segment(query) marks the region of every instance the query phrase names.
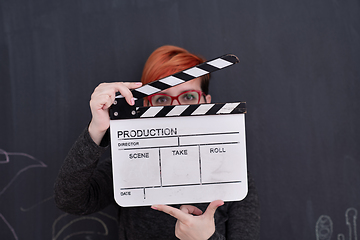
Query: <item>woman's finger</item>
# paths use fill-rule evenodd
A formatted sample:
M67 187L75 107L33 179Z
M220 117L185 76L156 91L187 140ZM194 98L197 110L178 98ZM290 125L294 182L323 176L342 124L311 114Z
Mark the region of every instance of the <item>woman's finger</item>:
M186 213L196 215L198 216L204 213L198 208L194 206L190 205L182 205L181 207L180 205L180 210Z

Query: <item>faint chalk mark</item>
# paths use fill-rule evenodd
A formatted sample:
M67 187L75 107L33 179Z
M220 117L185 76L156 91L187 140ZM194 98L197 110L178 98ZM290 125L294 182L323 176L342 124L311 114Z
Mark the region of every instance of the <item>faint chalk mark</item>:
M47 167L47 165L42 162L43 161L38 160L32 156L28 154L22 153L10 153L0 149L0 154L6 155L5 156L5 161L0 161L0 164L10 163L10 156L15 155L24 156L31 159L32 160L38 162L38 164L36 164L30 165L24 168L17 172L13 178L10 181L0 192L0 197L9 187L16 179L21 173L31 168L40 167Z
M321 215L318 220L316 224L316 236L317 240L330 240L332 235L333 225L332 221L330 217L325 215Z
M357 216L357 210L354 208L350 208L348 209L347 210L345 214L346 222L347 226L348 224L349 232L349 240L357 240L356 222Z
M45 202L46 202L54 198L54 196L50 196L52 197L49 197L39 202L34 205L27 208L25 208L21 207L20 210L24 212L25 212L29 211L42 204Z
M5 160L0 160L0 164L6 164L10 162L10 156L15 156L15 155L19 156L23 156L29 158L34 161L38 163L39 164L36 164L30 165L18 171L15 175L9 182L0 192L0 196L6 191L21 173L31 168L40 167L46 167L48 166L41 161L28 154L24 153L9 153L2 149L0 149L0 155L4 155L5 156ZM0 217L4 223L5 223L12 233L15 239L15 240L19 240L18 239L17 235L14 229L9 223L4 216L0 213Z
M4 216L0 213L0 217L10 230L11 231L13 235L15 240L18 240L18 238L14 229L7 221Z
M338 234L338 238L336 239L341 240L345 240L345 238L344 234Z
M332 235L333 227L333 225L332 221L330 217L325 215L321 215L316 223L315 231L317 240L330 240ZM346 226L347 224L349 231L349 239L347 240L357 240L357 222L356 224L357 216L357 210L354 208L348 208L345 213ZM344 234L338 234L337 236L337 240L344 240L346 239Z
M63 240L66 240L73 236L83 234L95 234L99 235L108 236L109 232L108 228L104 221L103 221L99 218L90 216L86 216L77 218L71 221L64 226L56 233L56 232L55 228L57 223L63 218L69 215L70 214L65 213L59 217L55 220L52 226L52 240L57 240L62 233L69 227L73 224L80 221L90 220L98 222L103 226L103 231L105 232L85 231L80 231L72 233L66 236ZM101 212L98 213L109 218L117 222L116 218L113 217L105 213Z

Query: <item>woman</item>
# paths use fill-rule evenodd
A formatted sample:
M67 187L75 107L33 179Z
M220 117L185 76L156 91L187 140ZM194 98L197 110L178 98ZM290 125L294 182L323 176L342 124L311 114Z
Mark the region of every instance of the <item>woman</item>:
M142 83L102 83L94 91L91 97L90 106L92 115L92 119L89 125L79 137L69 152L59 173L55 186L55 200L58 207L68 213L84 215L93 213L102 209L111 204L116 204L113 195L111 160L100 161L101 156L109 144L109 134L108 130L110 122L108 110L114 101L116 92L120 92L131 106L135 104L130 90L159 79L204 62L203 58L190 53L182 48L171 46L164 46L155 50L149 57L143 70ZM216 200L209 204L179 205L169 206L161 205L149 207L131 207L123 208L118 205L119 239L176 239L176 237L180 239L257 239L259 235L259 218L258 200L253 180L248 179L249 191L247 196L243 201L227 202ZM170 105L187 104L210 103L212 97L208 94L209 74L165 90L159 94L155 94L144 99L144 105Z

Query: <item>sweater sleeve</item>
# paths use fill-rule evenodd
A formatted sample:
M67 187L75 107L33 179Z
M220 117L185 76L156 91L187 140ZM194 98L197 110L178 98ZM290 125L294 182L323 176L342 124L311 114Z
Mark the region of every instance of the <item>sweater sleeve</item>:
M113 201L113 188L111 164L110 160L99 161L106 148L104 145L108 145L108 132L105 136L100 146L93 142L86 128L73 145L63 163L56 180L54 188L55 203L58 208L68 213L82 215L91 214L104 208Z

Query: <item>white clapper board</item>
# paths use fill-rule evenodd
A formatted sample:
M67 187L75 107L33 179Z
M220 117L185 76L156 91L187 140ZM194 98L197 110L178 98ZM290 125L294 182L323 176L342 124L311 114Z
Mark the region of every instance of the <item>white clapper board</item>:
M245 120L246 106L244 102L150 107L129 106L120 94L110 109L110 127L114 190L114 197L116 202L123 207L152 205L157 204L179 204L209 202L219 199L226 201L235 201L242 200L247 194L248 189L247 182L246 149L245 140ZM234 55L228 54L132 90L133 96L141 102L142 98L171 87L237 63L239 59Z

